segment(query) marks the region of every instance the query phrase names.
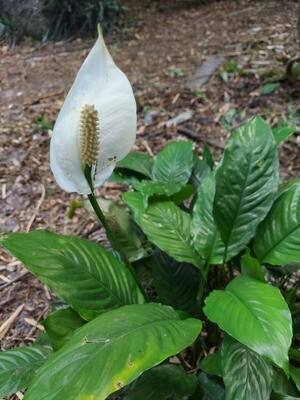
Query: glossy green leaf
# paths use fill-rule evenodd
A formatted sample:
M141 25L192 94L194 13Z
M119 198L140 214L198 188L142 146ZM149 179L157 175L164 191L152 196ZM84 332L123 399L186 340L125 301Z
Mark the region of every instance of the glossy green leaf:
M196 249L202 257L206 260L207 264L219 264L223 262L225 247L214 221L213 214L213 204L215 193L215 173L210 173L202 184L199 190L197 200L194 206L192 216L191 229ZM230 253L226 254L230 257Z
M251 256L249 248L247 248L245 253L241 258L241 267L242 275L248 275L263 282L265 282L265 273L262 266L260 265L259 261Z
M283 192L279 198L275 201L271 210L264 221L260 224L257 233L255 237L254 250L257 257L261 263L267 263L275 265L280 265L300 261L300 182L293 185Z
M5 397L25 388L29 385L34 377L36 369L40 367L44 363L51 352L50 349L37 345L20 347L4 351L0 353L0 397Z
M144 245L145 238L141 231L137 227L134 223L128 212L125 211L124 207L113 201L105 199L99 198L97 200L114 234L117 239L120 246L123 250L127 257L130 262L132 262L148 256L148 250ZM92 208L89 205L88 209Z
M272 132L274 136L276 143L278 144L285 140L291 136L299 130L297 127L290 126L286 125L282 125L272 129Z
M145 212L146 208L144 205L143 199L141 194L142 193L129 191L122 194L122 199L124 202L128 207L132 213L135 220L136 221L138 221L140 215Z
M156 285L156 289L158 296L158 302L171 306L175 309L185 311L192 315L194 314L196 307L197 295L199 288L200 281L199 272L193 265L185 263L180 263L171 258L167 254L157 250L154 254L153 265L152 269Z
M165 364L156 367L143 373L130 387L129 392L124 398L124 400L169 400L170 398L176 400L184 400L195 391L198 382L196 376L192 374L188 375L185 372L181 367L170 364Z
M123 184L131 186L135 186L137 187L140 183L141 179L131 175L124 170L120 170L115 170L114 171L108 180L109 182L113 182L121 184Z
M145 371L155 366L190 345L198 335L201 328L201 321L194 319L180 320L177 313L170 307L153 304L125 306L99 316L77 330L67 344L54 354L38 371L35 380L23 400L61 400L70 399L75 400L90 399L104 400L110 394L133 381Z
M283 394L275 393L273 392L270 398L270 400L299 400L299 396L296 396L298 397Z
M222 362L221 351L219 351L216 353L207 355L201 362L200 365L201 369L206 373L210 375L215 375L221 377L223 376Z
M264 400L269 399L271 393L273 380L272 381L273 369L269 362L247 347L228 335L226 335L223 340L222 349L222 356L223 378L226 390L226 400L246 399L249 400Z
M171 200L177 205L181 205L184 201L188 199L195 193L195 189L192 185L188 184L186 185L185 185L176 193L175 193L171 196Z
M153 252L146 258L144 258L133 263L133 265L138 280L145 289L150 287L154 285L154 280L152 272L152 264Z
M193 163L193 147L192 142L173 142L166 146L162 151L158 153L155 159L152 175L154 180L159 181L165 183L175 183L183 185L187 183L190 177L192 171Z
M240 276L231 281L226 287L224 291L215 290L206 298L204 310L205 314L212 322L216 323L227 333L260 355L265 357L283 369L288 373L288 351L291 343L292 335L292 328L291 315L287 305L279 290L277 288L247 276Z
M237 254L249 241L255 234L258 225L271 208L277 190L278 180L278 164L277 147L271 131L267 124L260 118L256 117L237 130L231 137L221 162L216 172L216 191L213 212L216 224L221 234L221 238L232 255Z
M104 248L96 244L80 238L55 234L45 230L39 230L24 234L9 234L1 236L0 241L9 252L18 259L35 275L57 295L71 305L82 318L89 320L106 311L128 304L143 303L144 298L130 272L123 264Z
M62 347L72 336L74 334L75 330L85 324L85 322L74 310L70 308L66 308L66 309L55 311L49 314L46 319L41 322L44 327L51 341L52 346L54 351L56 351Z
M151 196L161 196L167 198L178 192L179 192L182 187L182 185L181 184L169 183L163 183L155 181L143 180L140 185L138 189L142 196L145 209L148 205L148 201Z
M119 167L139 173L149 178L153 177L152 176L152 170L154 163L154 159L152 158L148 155L144 153L138 152L131 152L124 158L120 161L118 161L118 167Z
M201 269L203 264L200 257L194 249L190 233L190 219L189 215L176 206L172 201L161 201L150 204L146 210L144 206L141 195L128 193L122 196L125 202L133 212L136 221L150 241L177 261L190 263Z
M215 379L211 377L209 377L205 374L201 372L198 376L198 387L195 393L191 396L190 400L225 400L225 391L223 385Z
M273 391L278 394L290 396L296 396L298 399L300 394L291 376L289 378L280 370L278 370L274 368L273 377Z
M200 159L196 156L194 156L192 173L190 179L190 183L197 189L199 189L201 185L211 171L211 168L208 163L205 159Z
M298 368L292 365L290 365L290 370L291 376L299 392L300 392L300 368Z
M209 146L206 142L203 149L202 159L206 161L206 162L210 168L212 170L214 167L215 162Z

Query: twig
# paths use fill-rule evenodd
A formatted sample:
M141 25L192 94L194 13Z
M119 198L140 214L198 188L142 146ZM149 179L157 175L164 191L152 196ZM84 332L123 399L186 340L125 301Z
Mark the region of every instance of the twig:
M13 279L9 282L7 282L7 283L0 286L0 290L2 290L9 286L15 282L19 280L29 273L29 271L27 271L17 277Z
M41 184L41 196L36 206L36 207L35 211L30 220L26 228L26 232L30 232L29 231L37 215L39 208L40 208L43 201L45 197L45 188L43 184Z
M24 306L24 304L23 304L19 306L14 312L0 327L0 340L4 339L3 338L6 334L15 320L18 316L22 310Z
M187 128L181 128L177 129L177 132L190 138L194 140L200 142L198 141L206 142L214 147L218 148L223 150L225 146L222 144L214 140L208 138L202 134L200 133Z

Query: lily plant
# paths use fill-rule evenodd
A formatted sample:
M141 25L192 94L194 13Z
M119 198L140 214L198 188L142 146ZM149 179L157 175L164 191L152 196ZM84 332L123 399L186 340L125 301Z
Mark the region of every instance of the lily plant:
M58 117L51 141L51 168L58 183L63 189L87 195L97 216L104 226L115 253L100 245L81 238L52 233L44 229L26 233L8 233L0 236L2 245L44 283L60 300L42 323L45 331L33 345L8 350L0 353L0 398L25 389L24 400L103 400L107 399L140 400L239 400L300 399L300 332L299 281L294 277L300 266L300 180L280 181L277 145L291 134L290 130L272 130L261 117L252 118L231 135L221 160L217 166L208 147L198 150L190 141L170 143L153 158L140 152L129 153L135 139L136 123L136 108L132 89L125 75L115 66L101 35L81 68ZM121 196L124 205L95 197L94 188L108 179L128 185L128 191Z
M111 175L117 162L124 158L132 148L136 137L136 103L131 85L127 77L115 64L106 46L99 26L99 37L88 56L81 67L61 109L54 127L50 147L50 165L57 182L64 190L87 195L96 214L106 230L109 239L113 246L121 255L133 274L133 270L110 228L94 195L94 188L103 184Z

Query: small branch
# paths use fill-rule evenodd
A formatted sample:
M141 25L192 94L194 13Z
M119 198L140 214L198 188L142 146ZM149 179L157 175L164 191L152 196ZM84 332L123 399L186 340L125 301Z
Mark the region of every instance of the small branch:
M28 271L25 272L17 277L13 279L9 282L7 282L7 283L0 286L0 290L2 290L14 283L16 282L25 276L30 272Z
M180 128L176 130L178 131L177 132L189 138L198 142L203 141L201 142L206 142L212 146L223 150L225 146L217 141L212 139L207 138L207 137L200 133L187 128Z

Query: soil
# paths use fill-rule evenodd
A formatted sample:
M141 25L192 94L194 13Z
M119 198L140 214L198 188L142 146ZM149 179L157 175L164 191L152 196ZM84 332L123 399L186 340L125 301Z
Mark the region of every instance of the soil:
M299 81L286 79L284 75L287 60L299 53L299 41L296 28L299 3L292 1L207 1L205 5L196 5L190 1L145 1L139 3L127 0L125 4L124 27L106 38L109 49L116 63L128 76L133 86L138 106L138 123L137 138L134 149L154 155L169 141L192 139L200 155L204 142L209 143L218 160L230 133L224 127L224 117L232 130L246 119L257 114L263 116L273 127L286 120L300 128ZM67 206L79 195L62 192L55 181L49 168L49 145L52 126L79 68L93 44L93 40L78 40L67 42L41 44L27 40L13 49L2 43L0 49L0 81L2 92L0 103L1 132L0 139L1 197L0 232L25 232L39 228L46 228L58 233L82 236L106 245L105 234L84 209L78 209L71 220L66 217ZM38 322L46 316L51 307L51 293L17 261L2 250L0 256L0 284L1 294L0 333L2 350L12 347L31 343L42 329ZM300 166L299 147L299 135L295 134L280 146L282 179L299 177ZM222 65L210 75L208 81L196 90L187 89L187 81L210 56L222 57ZM118 200L122 186L108 182L97 191L99 195ZM190 112L192 117L178 126L166 127L165 122L183 112ZM261 93L267 83L278 83L275 90L268 94ZM222 68L227 70L227 80L222 79L221 74Z

